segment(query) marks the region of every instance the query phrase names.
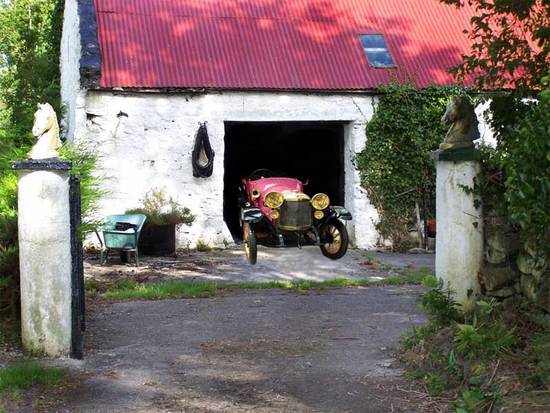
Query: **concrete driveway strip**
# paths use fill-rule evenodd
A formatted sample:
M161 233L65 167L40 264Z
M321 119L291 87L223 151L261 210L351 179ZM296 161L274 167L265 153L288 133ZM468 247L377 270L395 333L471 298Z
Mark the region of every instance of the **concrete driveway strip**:
M396 345L403 331L413 325L425 321L416 304L415 289L410 287L338 289L300 294L281 291L247 291L209 299L97 303L88 323L86 359L78 364L78 369L86 372L85 377L61 404L51 407L51 411L62 412L260 412L418 412L422 409L411 401L400 371L393 366L391 347Z
M243 248L235 247L220 251L180 253L176 258L164 257L143 257L139 268L129 265L121 265L118 257L113 257L106 266L99 266L99 257L88 259L85 265L85 273L89 276L101 276L110 279L114 276L155 277L211 282L257 282L277 280L282 281L293 281L304 280L321 281L337 278L342 278L379 280L389 275L388 268L417 268L426 267L434 270L434 254L394 254L352 249L340 260L331 260L323 256L319 248L310 246L301 249L295 248L282 249L259 247L257 266L245 262Z

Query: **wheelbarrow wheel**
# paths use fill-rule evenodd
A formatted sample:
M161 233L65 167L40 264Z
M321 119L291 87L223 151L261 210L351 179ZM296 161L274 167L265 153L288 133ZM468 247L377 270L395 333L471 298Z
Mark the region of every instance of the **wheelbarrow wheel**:
M252 265L256 264L257 260L257 242L256 235L248 223L243 223L243 240L245 255L249 263Z

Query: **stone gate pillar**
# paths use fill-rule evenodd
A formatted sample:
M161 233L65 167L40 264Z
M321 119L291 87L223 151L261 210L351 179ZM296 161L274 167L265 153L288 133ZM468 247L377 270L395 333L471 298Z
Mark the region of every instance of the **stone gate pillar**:
M437 225L436 248L436 276L444 281L444 287L451 290L456 301L464 306L479 291L478 274L481 268L483 257L483 225L481 204L476 202L475 196L469 189L473 189L474 179L480 172L480 152L473 148L466 149L440 150L434 152L437 173L436 184L436 213Z
M72 163L53 159L31 160L14 163L13 167L18 171L18 225L20 266L22 339L25 350L52 356L69 356L71 346L71 252L69 193L69 172Z

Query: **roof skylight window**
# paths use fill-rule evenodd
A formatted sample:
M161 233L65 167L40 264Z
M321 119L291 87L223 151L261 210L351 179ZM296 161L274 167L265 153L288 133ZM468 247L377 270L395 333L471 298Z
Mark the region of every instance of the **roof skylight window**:
M393 59L388 49L384 36L380 34L361 34L360 38L362 46L367 56L368 60L370 66L376 68L388 68L395 67Z

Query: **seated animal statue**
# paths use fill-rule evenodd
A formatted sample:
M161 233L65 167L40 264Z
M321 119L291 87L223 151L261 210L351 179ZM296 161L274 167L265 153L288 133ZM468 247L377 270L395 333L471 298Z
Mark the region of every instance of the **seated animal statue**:
M446 112L442 118L442 124L450 126L445 138L439 148L443 150L467 148L474 148L474 143L472 142L480 137L478 126L478 120L473 106L470 102L467 97L457 96L453 96L450 103L447 106Z
M32 130L33 135L37 138L37 142L28 153L27 155L29 159L39 159L58 158L59 154L57 150L61 147L61 142L59 136L59 127L56 114L52 106L47 103L43 104L38 104L38 109L34 115L34 122Z

